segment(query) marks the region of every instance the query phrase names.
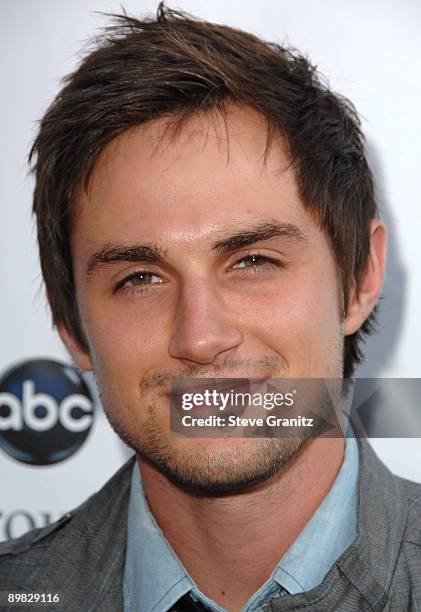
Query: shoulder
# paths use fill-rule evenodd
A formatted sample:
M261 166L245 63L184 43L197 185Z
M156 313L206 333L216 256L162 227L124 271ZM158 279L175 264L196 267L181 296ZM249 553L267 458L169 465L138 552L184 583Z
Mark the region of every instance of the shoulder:
M22 585L26 584L28 576L32 573L32 571L43 564L48 555L49 548L54 541L58 533L60 533L72 519L77 510L68 513L54 523L39 529L34 529L19 538L13 539L0 543L0 583L8 588L18 588Z
M396 610L416 610L421 598L421 484L394 476L400 488L403 503L407 509L405 523L402 527L402 536L397 560L391 579L388 606L385 610L392 612ZM399 530L399 524L391 523L390 530Z
M411 481L395 476L400 481L401 489L404 493L408 509L406 526L403 541L414 544L414 545L419 547L421 555L421 483Z
M57 521L43 528L34 529L19 538L13 539L0 543L0 584L9 588L17 588L21 585L28 584L34 571L39 569L51 562L52 552L59 545L62 550L69 550L69 556L76 546L85 547L80 541L82 534L93 532L99 539L101 530L108 531L113 527L107 523L107 517L119 512L127 499L130 482L131 469L134 462L134 457L125 463L100 490L75 509L67 513ZM92 540L96 546L96 539Z

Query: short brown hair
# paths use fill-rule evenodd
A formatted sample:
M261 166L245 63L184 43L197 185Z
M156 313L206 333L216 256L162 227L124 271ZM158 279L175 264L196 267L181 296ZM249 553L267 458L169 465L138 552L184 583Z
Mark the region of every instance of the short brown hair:
M87 55L75 72L65 78L63 87L41 120L39 131L29 156L36 178L33 207L37 222L40 261L55 324L63 323L71 334L87 349L76 302L70 246L71 216L74 197L81 184L87 186L96 159L104 146L119 134L131 128L166 116L173 117L176 128L195 112L223 110L224 104L231 101L249 105L266 117L269 147L275 129L285 139L304 207L311 211L329 237L340 275L343 295L343 315L347 311L350 286L360 281L369 253L369 221L378 215L372 176L364 152L363 137L355 108L350 101L331 91L308 60L295 50L264 41L251 34L225 26L198 20L184 13L169 9L161 3L154 18L139 19L126 15L111 15L115 21L95 40L95 49ZM349 377L362 359L361 344L364 335L372 332L374 319L374 311L358 331L346 337L344 345L344 377Z

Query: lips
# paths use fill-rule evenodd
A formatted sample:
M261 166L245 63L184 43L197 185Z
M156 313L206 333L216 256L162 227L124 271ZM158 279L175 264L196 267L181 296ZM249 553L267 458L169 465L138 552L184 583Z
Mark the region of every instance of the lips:
M172 386L172 390L169 396L171 409L175 409L176 413L180 415L186 414L187 409L191 415L203 417L222 413L226 416L232 413L240 415L246 410L247 402L243 405L232 405L230 401L231 397L227 399L227 395L232 393L235 399L236 394L251 394L251 387L265 382L267 378L203 378L201 379L182 379L174 380ZM203 397L200 403L192 399L196 394ZM224 397L223 405L221 399L222 394ZM186 407L186 399L190 406Z
M223 378L189 379L176 379L172 381L170 390L167 394L175 400L180 400L184 394L204 394L206 390L210 392L215 391L218 393L228 393L232 391L239 393L250 393L253 386L263 384L269 377L259 377L247 378L243 378Z
M246 387L250 388L250 379L246 378L217 378L208 378L204 379L186 379L174 380L171 386L172 388L170 392L174 395L181 395L187 393L199 393L203 394L206 390L211 391L216 390L218 393L223 392L228 392L232 389L242 387Z

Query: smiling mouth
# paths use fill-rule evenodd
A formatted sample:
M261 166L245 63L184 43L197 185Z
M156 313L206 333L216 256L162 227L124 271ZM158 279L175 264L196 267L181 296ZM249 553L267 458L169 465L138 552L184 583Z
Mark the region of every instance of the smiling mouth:
M171 392L166 394L169 399L170 409L174 409L179 414L184 414L187 409L191 415L202 416L221 414L221 409L226 416L233 410L238 412L240 409L233 398L241 395L245 397L252 395L252 389L259 385L263 384L267 381L269 377L252 378L226 378L192 379L188 380L184 379L174 380L172 386ZM189 401L190 408L186 408L185 400ZM224 400L221 404L221 396L224 396ZM245 409L244 405L241 412ZM195 400L199 397L199 401Z
M210 392L215 391L218 393L227 393L231 391L238 392L250 392L251 386L264 384L269 378L269 376L263 377L210 378L186 379L174 379L171 383L171 388L164 393L171 397L177 397L187 393L195 394L196 393L202 394L208 391Z

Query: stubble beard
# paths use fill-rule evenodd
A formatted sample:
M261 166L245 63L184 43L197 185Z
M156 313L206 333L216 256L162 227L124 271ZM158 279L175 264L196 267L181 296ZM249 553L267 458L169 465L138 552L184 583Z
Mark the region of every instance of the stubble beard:
M201 438L192 439L191 449L177 448L173 438L164 431L159 416L162 409L158 405L157 388L168 380L165 376L154 376L146 383L142 383L138 400L144 407L145 414L141 422L122 418L122 414L137 414L133 409L120 411L107 409L107 400L104 396L103 405L108 421L118 436L142 459L153 466L176 485L199 495L214 495L241 491L265 482L281 471L311 437L317 436L317 429L298 437L266 438L239 438L233 443L233 437L229 446L218 444L218 439L206 439L204 447L200 449ZM272 378L283 378L285 374L284 364L277 359L273 359ZM179 378L209 375L198 368L193 367L185 370ZM323 417L324 423L332 413L331 408L321 405L319 412ZM341 376L341 368L331 370L336 376ZM111 399L109 406L116 405ZM236 365L231 361L229 365Z
M157 418L157 413L154 402L147 406L147 414L143 423L136 429L128 429L125 423L115 415L106 411L107 417L116 434L142 459L156 468L176 485L195 493L205 495L240 491L262 483L278 473L297 452L306 441L305 437L269 438L231 438L229 448L224 448L224 444L218 444L217 438L203 440L207 444L201 453L200 448L201 438L190 439L193 444L190 450L177 448L163 431Z

